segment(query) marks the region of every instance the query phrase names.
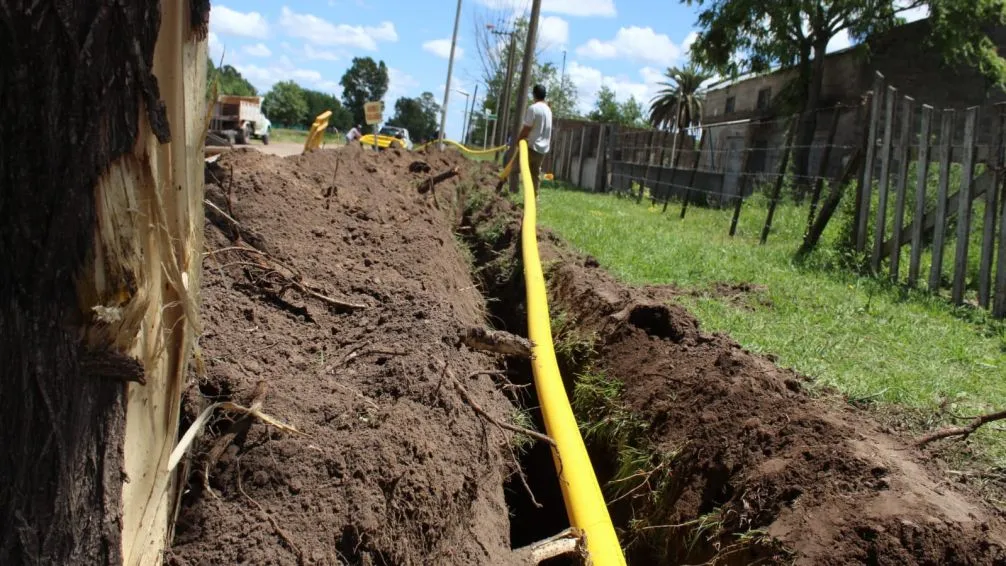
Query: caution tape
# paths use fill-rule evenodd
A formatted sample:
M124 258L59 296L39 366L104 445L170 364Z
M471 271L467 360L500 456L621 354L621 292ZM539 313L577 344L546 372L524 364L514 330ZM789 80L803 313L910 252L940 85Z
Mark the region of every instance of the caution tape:
M590 563L594 566L624 566L626 563L604 499L576 421L560 374L554 349L545 283L538 248L536 229L536 202L529 165L527 142L521 139L519 146L519 161L521 182L524 189L524 211L521 238L526 288L528 331L532 345L532 371L547 434L556 442L552 452L570 524L584 532ZM507 167L505 179L514 163L512 158Z

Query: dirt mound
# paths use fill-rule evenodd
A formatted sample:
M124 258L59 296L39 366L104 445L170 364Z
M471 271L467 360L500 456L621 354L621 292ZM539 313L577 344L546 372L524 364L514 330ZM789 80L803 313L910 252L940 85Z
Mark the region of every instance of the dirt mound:
M488 376L465 376L494 367L494 360L459 346L458 335L464 327L483 324L484 303L470 276L469 257L452 236L451 202L460 188L486 173L455 153L421 155L398 151L368 152L350 148L280 159L248 149L229 152L207 171L207 212L203 299L205 329L200 341L202 366L187 393L185 427L207 403L230 400L247 405L259 402L264 413L298 429L302 434L285 433L234 414L214 420L195 451L168 561L172 564L498 564L510 549L503 485L513 467L508 436L485 424L447 383L454 375L477 403L500 420L508 420L513 408ZM426 159L431 175L458 166L462 176L422 192L416 188L429 174L408 172L415 159Z
M1006 564L1006 529L1001 519L980 503L960 493L927 468L922 455L900 439L885 434L868 415L834 398L813 398L803 390L806 379L746 351L726 336L702 333L695 318L674 302L668 288L628 288L598 268L596 261L567 251L550 232L542 230L539 238L548 273L556 348L565 359L567 384L587 436L599 478L607 484L610 511L621 530L631 564L747 564L752 563L847 564ZM497 200L467 209L484 255L500 267L509 264L500 258L516 252L511 234L518 222L509 202ZM483 274L485 287L514 288L505 274L516 270L499 268ZM499 310L499 316L519 329L521 322ZM502 217L510 218L507 229L498 227Z

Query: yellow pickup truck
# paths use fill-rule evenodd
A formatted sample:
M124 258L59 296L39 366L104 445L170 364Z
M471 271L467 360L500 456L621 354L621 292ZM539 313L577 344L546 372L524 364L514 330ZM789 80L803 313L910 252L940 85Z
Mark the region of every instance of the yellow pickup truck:
M377 148L384 149L392 148L411 150L413 149L413 143L410 138L408 130L404 128L393 126L383 126L377 134ZM365 147L374 145L374 134L368 134L361 137L359 141Z

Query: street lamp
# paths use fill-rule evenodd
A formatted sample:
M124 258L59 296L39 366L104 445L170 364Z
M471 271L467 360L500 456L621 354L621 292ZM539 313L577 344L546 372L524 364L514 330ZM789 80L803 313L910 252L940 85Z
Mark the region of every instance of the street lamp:
M463 129L467 128L468 113L469 111L468 107L471 94L468 92L462 89L455 88L454 91L466 97L466 100L463 115L462 125ZM467 135L467 130L462 132L461 142L464 143Z

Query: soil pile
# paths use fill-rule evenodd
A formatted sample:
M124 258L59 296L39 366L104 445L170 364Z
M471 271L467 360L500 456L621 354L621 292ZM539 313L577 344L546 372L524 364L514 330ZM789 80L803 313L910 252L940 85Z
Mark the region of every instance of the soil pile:
M455 378L487 413L507 421L513 408L488 376L468 376L495 366L496 361L458 345L461 329L483 325L484 302L473 282L466 250L452 237L451 203L460 187L487 173L457 154L420 155L395 151L377 153L348 148L282 159L246 149L228 153L207 170L207 215L203 294L204 332L200 341L202 369L192 376L184 428L206 404L220 400L260 406L262 412L296 428L301 434L283 432L237 414L213 420L195 451L168 561L172 564L499 564L511 549L503 485L514 466L508 444L513 440L482 421L451 385ZM457 166L462 175L430 189L417 190L420 180ZM429 167L409 165L425 158Z
M627 288L598 267L597 261L570 252L553 234L541 229L539 239L548 274L556 349L564 358L567 384L589 443L599 479L606 482L610 509L623 537L630 564L748 564L753 563L848 564L1006 564L1006 531L1002 519L980 502L958 492L926 466L925 458L902 439L888 435L865 413L833 398L813 398L803 390L807 379L748 352L726 336L702 333L695 318L674 303L675 288ZM467 206L481 257L496 258L484 275L485 287L492 293L514 292L520 272L500 257L516 258L517 213L509 202L497 199ZM520 332L522 321L500 310L499 316Z

